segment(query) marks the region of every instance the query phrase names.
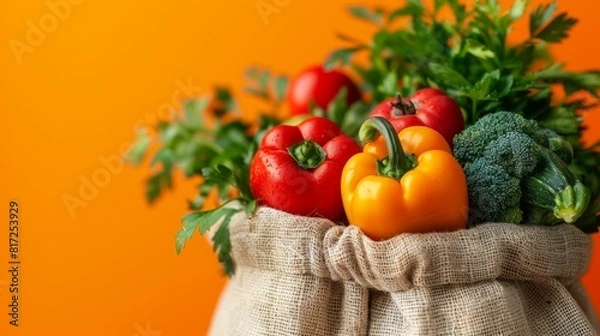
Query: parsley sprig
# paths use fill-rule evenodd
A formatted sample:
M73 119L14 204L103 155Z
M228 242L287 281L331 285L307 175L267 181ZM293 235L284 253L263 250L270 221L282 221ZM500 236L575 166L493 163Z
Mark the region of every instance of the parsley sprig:
M253 198L249 184L249 175L250 163L262 136L266 130L279 123L276 118L262 115L255 121L248 122L243 119L231 91L223 87L216 87L211 97L197 98L185 102L182 113L175 116L173 120L160 122L156 127L156 137L152 140L146 131L140 131L136 142L129 153L129 161L135 164L140 164L154 141L160 147L154 154L149 166L157 170L146 180L146 197L149 203L155 203L165 191L173 187L172 178L175 168L183 171L186 177L200 176L203 180L198 186L198 195L188 203L191 212L183 217L181 230L176 234L176 252L180 253L187 242L197 230L200 234L210 233L212 237L213 247L228 276L234 274L234 264L230 254L231 246L229 234L229 226L231 218L240 211L253 212L258 202ZM219 206L213 209L205 209L208 200L216 195ZM281 102L268 98L277 107ZM255 95L264 95L257 91Z

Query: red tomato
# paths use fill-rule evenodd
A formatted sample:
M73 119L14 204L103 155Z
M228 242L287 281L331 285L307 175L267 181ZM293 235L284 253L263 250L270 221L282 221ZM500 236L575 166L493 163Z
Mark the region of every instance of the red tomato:
M321 65L306 69L297 76L291 82L287 98L292 115L297 115L310 113L310 104L312 102L322 109L326 109L329 104L336 96L341 88L345 87L347 91L346 102L349 105L361 99L361 95L359 90L355 83L345 74L337 70L326 71Z
M452 138L464 129L464 120L459 106L454 100L439 90L432 88L424 88L416 91L414 95L409 99L392 98L385 100L381 103L371 112L370 117L378 116L383 117L391 122L397 132L410 126L427 126L439 132L445 139L452 148Z

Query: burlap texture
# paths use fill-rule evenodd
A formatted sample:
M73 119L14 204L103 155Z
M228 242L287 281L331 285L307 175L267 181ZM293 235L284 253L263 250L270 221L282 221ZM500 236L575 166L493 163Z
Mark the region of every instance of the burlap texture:
M452 233L404 234L383 242L373 242L355 227L340 226L324 219L295 216L267 208L261 208L250 219L241 213L233 218L230 228L236 272L224 292L212 322L210 336L268 336L304 335L308 336L401 335L597 335L597 322L586 295L578 280L588 266L591 244L590 238L572 226L541 227L494 223Z

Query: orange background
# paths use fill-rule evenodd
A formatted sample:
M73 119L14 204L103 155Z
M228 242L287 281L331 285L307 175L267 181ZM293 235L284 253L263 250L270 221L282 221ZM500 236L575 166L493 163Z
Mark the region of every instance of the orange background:
M333 33L340 31L367 38L372 30L369 26L350 19L343 8L352 1L324 0L119 1L77 0L73 4L58 0L8 1L0 3L0 108L1 165L0 202L7 204L10 199L18 199L21 207L21 316L19 328L9 327L7 314L6 229L0 230L0 335L204 335L225 279L208 244L197 235L179 257L174 253L174 236L188 199L194 195L195 184L178 176L175 189L153 207L148 207L143 198L143 179L148 175L147 170L115 167L106 177L102 158L114 158L123 146L134 139L133 127L154 123L159 114L164 114L175 93L183 100L181 83L191 82L196 94L208 93L213 83L228 84L239 94L244 84L242 74L248 65L263 65L281 73L293 74L309 64L320 62L329 51L340 44ZM557 58L566 62L571 70L600 68L597 38L600 34L595 0L561 1L560 8L580 19L569 40L554 50ZM103 182L99 190L84 190L87 200L70 215L63 201L64 194L78 197L83 181L93 178ZM596 248L590 270L584 281L600 312L600 290L593 287L600 277L600 248ZM600 110L589 115L587 141L600 138ZM36 45L24 52L20 65L11 48L14 39L25 43L29 37ZM279 11L263 19L256 8L257 3L280 4ZM67 3L54 23L49 4ZM45 36L28 36L28 22L43 28ZM242 109L252 110L256 103L246 98L241 100ZM524 24L516 35L523 36Z

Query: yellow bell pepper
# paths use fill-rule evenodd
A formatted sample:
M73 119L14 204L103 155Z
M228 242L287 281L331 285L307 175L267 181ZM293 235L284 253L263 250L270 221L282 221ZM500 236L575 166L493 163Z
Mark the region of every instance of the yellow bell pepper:
M353 156L345 165L342 173L341 190L345 212L350 224L357 226L369 237L374 240L384 240L402 233L419 233L456 230L466 227L468 215L468 195L465 175L460 165L452 155L449 145L441 135L433 129L423 126L414 126L406 128L397 134L391 124L382 117L373 117L364 122L359 133L360 142L366 143L362 152Z

